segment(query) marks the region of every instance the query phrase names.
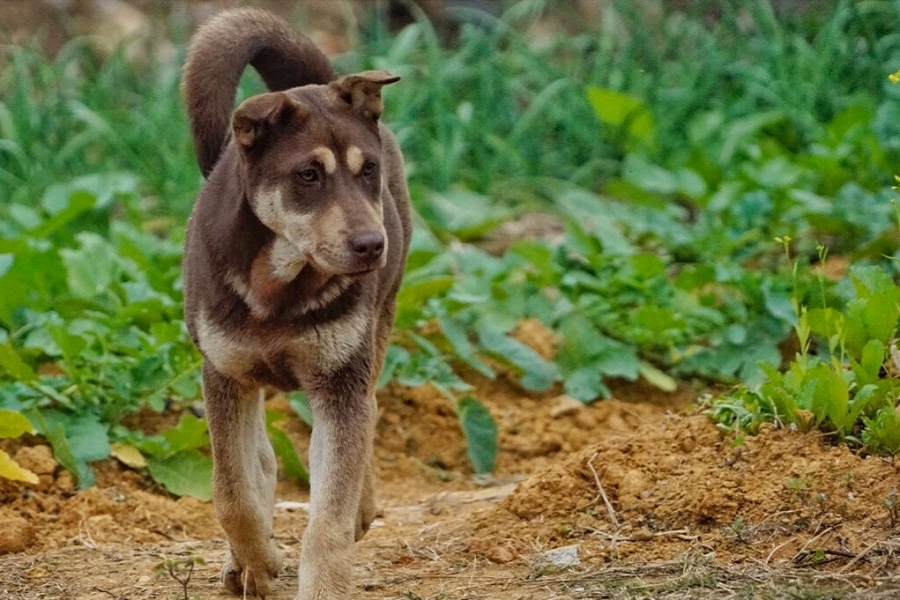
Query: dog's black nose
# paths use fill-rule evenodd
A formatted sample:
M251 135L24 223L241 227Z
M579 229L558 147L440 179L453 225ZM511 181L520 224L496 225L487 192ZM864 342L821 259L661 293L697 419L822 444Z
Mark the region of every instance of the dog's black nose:
M380 232L367 231L351 235L348 242L351 249L360 259L367 261L372 261L380 257L384 251L385 241L384 237Z

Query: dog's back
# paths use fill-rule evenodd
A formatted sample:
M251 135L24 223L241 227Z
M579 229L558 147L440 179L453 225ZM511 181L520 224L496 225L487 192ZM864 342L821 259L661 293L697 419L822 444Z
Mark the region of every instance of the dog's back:
M336 600L349 597L352 542L364 534L375 515L371 453L376 411L374 392L387 347L410 240L410 209L401 153L393 134L378 121L382 110L381 88L400 79L380 70L336 78L324 54L281 20L262 11L242 9L223 13L201 28L193 42L184 71L183 86L200 169L206 178L187 228L184 265L185 321L203 357L203 381L214 460L214 491L217 514L230 541L231 553L222 572L223 583L234 592L267 595L280 568L280 555L272 540L275 469L274 454L266 437L265 412L257 391L260 386L306 390L315 422L310 449L312 508L299 566L300 599ZM271 91L247 100L231 115L239 78L248 64L257 69Z

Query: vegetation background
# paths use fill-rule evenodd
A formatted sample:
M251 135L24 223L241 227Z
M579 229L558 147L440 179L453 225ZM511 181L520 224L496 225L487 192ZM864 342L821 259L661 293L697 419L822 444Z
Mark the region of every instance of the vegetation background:
M900 448L900 413L897 409L898 225L891 186L900 154L900 92L887 77L900 66L900 4L891 0L664 2L518 0L511 2L401 4L398 13L382 2L298 4L286 12L299 23L317 21L316 39L332 52L341 72L381 67L404 77L386 93L385 117L404 148L417 221L394 337L381 383L436 386L458 414L475 471L491 472L496 458L496 427L465 375L513 376L524 391L558 389L583 403L603 401L611 380L642 380L667 391L688 380L714 393L704 404L722 426L752 433L765 421L801 429L818 428L866 453L895 454ZM91 463L113 455L135 469L145 469L172 493L208 497L210 469L198 378L199 357L186 335L181 312L180 263L184 224L200 184L178 88L189 25L211 9L208 3L170 3L169 7L116 3L29 4L52 16L44 21L21 18L22 3L4 3L6 40L0 54L0 438L40 435L82 488L95 481ZM276 423L285 416L272 412L270 432L288 476L304 479L306 467ZM521 324L537 322L554 333L553 349L544 353L522 341ZM0 477L29 481L35 477L0 449ZM155 433L141 426L153 414L171 415L176 426ZM252 72L241 81L241 98L262 90ZM299 393L288 404L303 418L310 418ZM101 4L123 11L102 16Z

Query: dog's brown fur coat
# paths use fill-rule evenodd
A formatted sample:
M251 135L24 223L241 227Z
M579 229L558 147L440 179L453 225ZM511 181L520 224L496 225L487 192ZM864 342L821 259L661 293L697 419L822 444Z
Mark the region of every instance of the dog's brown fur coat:
M231 555L222 572L229 590L267 596L282 564L271 530L277 464L266 433L261 387L306 390L315 421L310 450L311 510L300 561L298 600L338 600L349 596L353 541L364 534L375 515L371 450L376 410L374 387L382 366L410 238L409 202L400 150L392 134L378 122L382 107L380 88L399 79L383 72L367 72L336 79L327 59L309 41L278 18L256 9L223 12L201 28L195 37L185 66L183 85L200 169L207 178L188 225L184 264L185 314L190 334L203 355L203 382L215 466L214 483L215 509L231 544ZM272 92L249 98L231 116L238 79L248 63L258 71Z

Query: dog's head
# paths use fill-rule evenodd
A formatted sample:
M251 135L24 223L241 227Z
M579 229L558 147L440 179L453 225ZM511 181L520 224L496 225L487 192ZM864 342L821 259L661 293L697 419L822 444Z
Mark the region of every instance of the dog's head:
M261 222L275 233L278 256L273 256L273 263L282 273L297 274L307 263L322 274L337 275L362 274L383 267L386 263L388 240L384 229L382 194L384 170L378 122L382 110L381 87L400 79L383 71L370 71L343 77L327 85L311 85L254 96L240 105L233 116L233 134L243 162L242 175L252 209Z

